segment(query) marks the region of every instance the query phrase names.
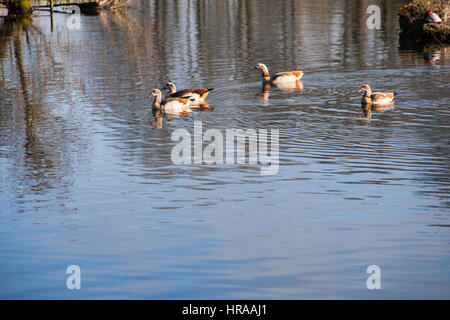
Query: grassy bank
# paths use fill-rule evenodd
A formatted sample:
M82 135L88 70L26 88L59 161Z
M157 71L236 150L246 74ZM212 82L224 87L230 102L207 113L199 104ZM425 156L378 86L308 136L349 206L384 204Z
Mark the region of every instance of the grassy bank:
M450 2L447 0L414 0L399 8L399 21L401 30L400 39L400 43L403 45L415 45L436 44L450 44ZM435 13L442 19L442 23L427 23L425 19L429 10L431 10Z

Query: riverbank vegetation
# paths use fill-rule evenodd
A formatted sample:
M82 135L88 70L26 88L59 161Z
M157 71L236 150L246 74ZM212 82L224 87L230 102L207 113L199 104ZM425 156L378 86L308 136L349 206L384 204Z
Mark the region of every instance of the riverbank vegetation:
M39 9L46 8L50 11L50 7L56 6L60 6L77 5L80 9L81 13L86 14L94 15L99 14L101 10L113 10L117 8L121 7L127 4L130 0L91 0L81 1L75 0L49 1L44 5L40 5L32 6L31 1L29 0L6 0L2 1L0 0L0 5L6 6L8 10L8 17L16 17L31 16L33 9Z
M414 0L399 8L399 22L401 30L400 37L400 43L405 46L414 45L445 44L450 44L450 4L448 0ZM428 10L431 10L441 18L442 22L438 23L427 22L426 19Z

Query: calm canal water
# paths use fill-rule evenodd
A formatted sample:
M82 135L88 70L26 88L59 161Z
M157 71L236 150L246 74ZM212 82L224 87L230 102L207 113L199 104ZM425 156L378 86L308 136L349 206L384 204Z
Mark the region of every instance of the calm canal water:
M126 11L81 17L81 30L67 29L66 15L56 15L52 33L48 15L36 15L28 27L18 23L0 26L0 298L135 298L139 299L220 298L298 299L303 298L450 298L450 84L450 48L427 52L399 49L397 9L404 1L230 1L134 1ZM202 121L203 129L279 129L279 173L262 177L259 165L173 165L171 133L181 127L193 133L194 121ZM213 109L183 117L156 116L150 109L149 91L170 79L180 87L215 87L208 100ZM266 63L272 72L297 69L305 71L302 91L262 90L259 73L250 69L258 62ZM368 82L375 90L396 91L398 95L394 108L366 112L361 109L358 88ZM66 267L77 264L82 271L81 290L66 289ZM366 29L367 5L378 4L381 8L381 30ZM380 266L382 290L367 290L367 266ZM156 129L149 121L160 123Z

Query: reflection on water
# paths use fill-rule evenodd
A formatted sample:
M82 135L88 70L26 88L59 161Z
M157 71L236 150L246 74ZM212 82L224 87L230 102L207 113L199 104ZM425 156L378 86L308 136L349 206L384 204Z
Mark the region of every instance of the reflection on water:
M270 91L272 87L278 89L282 91L295 92L299 92L303 90L304 90L304 85L303 81L297 81L293 82L289 82L278 84L274 84L272 85L267 83L262 85L261 96L261 100L268 106L269 102Z
M394 108L394 102L391 102L390 104L382 106L382 107L376 105L368 104L361 105L361 109L363 114L363 117L366 119L371 119L372 117L372 112L384 112L395 109Z
M382 9L382 29L378 31L366 29L366 2L353 0L327 1L155 1L135 2L128 11L81 17L81 30L68 30L63 15L56 15L52 33L48 16L36 16L30 25L15 23L0 26L0 257L1 298L421 298L425 297L448 298L450 293L449 252L449 212L450 202L449 101L450 57L448 48L427 52L398 49L397 10L402 1L375 1ZM180 127L192 132L194 120L201 120L204 129L251 128L280 129L280 167L277 176L259 176L259 168L251 165L209 165L177 166L171 162L172 132ZM148 92L170 80L182 88L215 87L207 99L212 107L195 111L184 117L163 115L151 109ZM303 70L305 74L298 88L261 87L261 78L250 69L260 60L275 70ZM397 91L395 108L361 108L358 87L367 81L381 91ZM65 289L65 268L74 263L82 268L82 290L75 292ZM366 268L373 263L382 269L382 290L366 290Z

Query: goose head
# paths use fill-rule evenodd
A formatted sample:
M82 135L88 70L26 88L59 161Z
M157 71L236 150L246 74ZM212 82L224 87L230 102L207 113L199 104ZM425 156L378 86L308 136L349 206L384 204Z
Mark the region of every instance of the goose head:
M265 64L259 63L258 64L257 63L253 69L254 70L261 70L262 77L267 81L271 80L270 79L270 76L268 70L268 69Z
M172 93L175 93L176 91L176 87L174 83L170 81L169 81L165 83L164 88L164 89L168 90Z
M158 89L153 89L150 93L148 97L148 98L152 98L150 97L161 95L161 91Z
M359 88L358 93L363 92L366 94L366 93L371 92L371 89L369 85L368 84L364 84Z
M266 66L267 65L261 64L263 63L259 63L255 65L253 69L254 70L258 70L258 69L262 71L263 71L263 72L268 70Z

